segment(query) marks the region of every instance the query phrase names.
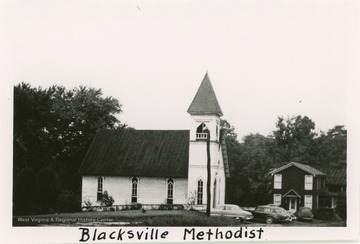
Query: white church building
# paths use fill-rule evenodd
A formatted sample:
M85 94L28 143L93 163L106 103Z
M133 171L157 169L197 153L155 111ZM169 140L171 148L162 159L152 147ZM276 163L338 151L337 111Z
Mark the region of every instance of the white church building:
M225 202L225 190L226 178L230 176L229 171L225 142L224 138L220 135L220 118L223 114L210 81L208 74L206 74L188 110L192 122L190 130L136 130L132 129L120 130L100 130L95 137L88 151L79 171L82 176L82 206L85 206L85 202L89 202L94 206L100 206L102 195L105 191L114 198L114 205L129 205L138 203L143 205L178 204L187 205L192 195L193 204L199 209L206 208L207 198L207 147L208 135L205 130L210 130L210 146L211 172L210 176L211 186L211 209Z

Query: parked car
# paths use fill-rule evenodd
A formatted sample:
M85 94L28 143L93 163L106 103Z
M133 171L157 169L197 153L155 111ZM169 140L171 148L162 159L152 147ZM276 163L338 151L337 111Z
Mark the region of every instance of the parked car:
M296 213L293 213L289 211L287 211L287 214L290 216L291 220L289 221L297 220L297 218L295 214Z
M307 207L301 207L296 211L295 216L296 216L298 220L305 220L312 221L314 217L314 216L311 209Z
M285 212L286 210L286 212L290 217L290 221L298 219L297 218L295 215L295 213L289 211L284 209L284 208L279 207L279 205L272 204L268 204L265 206L269 206L278 207L284 210Z
M230 204L224 204L226 205L221 205L211 211L211 216L219 216L232 217L241 221L249 220L253 219L253 214L252 216L251 212L243 210L242 208L236 205Z
M277 206L269 205L265 205L261 206L257 206L253 212L252 213L254 217L254 220L263 221L265 221L265 223L270 224L274 222L283 222L292 221L293 218L291 216L285 209Z

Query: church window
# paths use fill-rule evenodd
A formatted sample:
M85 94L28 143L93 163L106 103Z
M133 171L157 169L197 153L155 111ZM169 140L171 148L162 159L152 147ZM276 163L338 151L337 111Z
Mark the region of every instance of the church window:
M103 190L103 177L99 176L101 177L98 177L97 182L97 201L101 201L102 200Z
M207 127L206 127L205 123L201 123L197 128L196 133L196 139L207 139L207 135L206 131L205 131Z
M173 204L173 196L174 184L174 180L170 178L169 180L168 178L167 185L167 204Z
M134 177L132 179L132 187L131 202L133 203L137 203L138 193L138 180L139 182L138 178Z
M197 204L201 204L199 205L203 204L203 182L204 181L200 180L198 182L197 198Z

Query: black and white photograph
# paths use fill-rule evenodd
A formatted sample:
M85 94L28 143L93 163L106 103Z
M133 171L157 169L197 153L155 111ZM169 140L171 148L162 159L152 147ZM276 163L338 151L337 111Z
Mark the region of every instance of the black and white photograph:
M60 243L172 242L299 241L359 241L359 179L360 69L360 2L352 0L339 1L235 0L191 1L136 0L42 1L5 0L0 2L0 43L1 117L2 193L0 243Z

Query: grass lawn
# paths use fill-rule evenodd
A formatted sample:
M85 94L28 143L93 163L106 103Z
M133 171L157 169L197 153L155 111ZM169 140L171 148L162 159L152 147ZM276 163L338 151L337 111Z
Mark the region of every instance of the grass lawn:
M123 210L125 211L105 212L83 212L71 213L51 214L27 216L13 216L13 226L234 226L239 225L239 222L231 218L219 217L210 217L203 213L195 211L181 210L149 210L144 213L140 210Z
M317 227L342 226L346 226L346 221L315 220L312 222L307 222L295 221L288 223L275 223L268 225L263 222L256 222L254 221L242 223L234 219L230 218L214 216L210 217L204 213L196 211L180 210L149 210L144 213L139 210L123 210L125 211L102 212L86 212L68 213L54 214L23 216L13 216L13 226L92 226L96 227L101 226L240 226L254 226L259 227L263 226L272 227Z

